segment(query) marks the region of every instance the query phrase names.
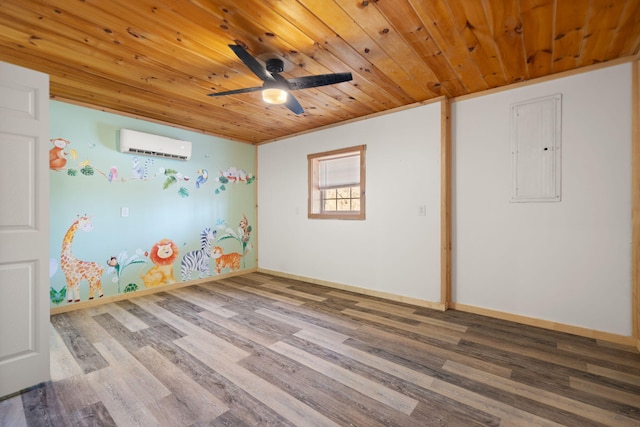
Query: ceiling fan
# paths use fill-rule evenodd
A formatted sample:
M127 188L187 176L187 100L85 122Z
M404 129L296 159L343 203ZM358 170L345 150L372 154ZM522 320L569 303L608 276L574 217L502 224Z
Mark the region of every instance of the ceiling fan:
M258 91L262 91L263 100L268 103L275 104L283 104L295 114L302 114L304 110L298 101L289 91L316 87L334 84L352 80L351 72L307 76L287 79L280 75L284 70L284 61L279 58L270 58L266 60L264 65L252 56L241 45L229 45L238 58L257 76L264 82L262 86L212 93L207 95L214 97L236 94Z

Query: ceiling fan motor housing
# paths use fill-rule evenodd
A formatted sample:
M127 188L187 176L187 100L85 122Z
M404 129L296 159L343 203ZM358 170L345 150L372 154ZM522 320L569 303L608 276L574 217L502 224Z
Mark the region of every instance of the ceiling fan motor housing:
M266 60L266 69L271 73L282 73L284 70L284 63L281 59L277 58L271 58Z

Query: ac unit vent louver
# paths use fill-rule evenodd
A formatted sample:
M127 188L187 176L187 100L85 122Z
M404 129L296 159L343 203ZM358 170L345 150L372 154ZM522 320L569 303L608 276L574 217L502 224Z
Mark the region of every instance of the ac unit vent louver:
M121 152L182 160L189 160L191 156L192 148L191 142L131 130L127 129L121 129L119 147Z

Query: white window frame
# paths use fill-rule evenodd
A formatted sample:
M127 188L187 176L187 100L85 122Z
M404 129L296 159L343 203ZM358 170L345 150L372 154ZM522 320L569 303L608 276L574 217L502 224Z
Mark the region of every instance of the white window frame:
M365 220L365 202L366 196L365 175L365 160L366 144L357 146L308 155L308 218L313 219L332 219ZM321 166L323 162L346 158L359 155L359 171L353 171L355 174L346 174L351 178L345 178L349 180L358 180L358 182L352 182L346 183L341 187L360 187L360 211L324 211L322 200L322 191L328 188L321 185ZM332 176L327 179L331 180Z

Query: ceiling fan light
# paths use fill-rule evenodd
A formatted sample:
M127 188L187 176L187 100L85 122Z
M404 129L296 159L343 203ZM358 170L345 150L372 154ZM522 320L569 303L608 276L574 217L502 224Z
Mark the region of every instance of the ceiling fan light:
M262 91L262 96L264 101L271 104L282 104L287 101L288 93L284 90L276 88L269 88Z

